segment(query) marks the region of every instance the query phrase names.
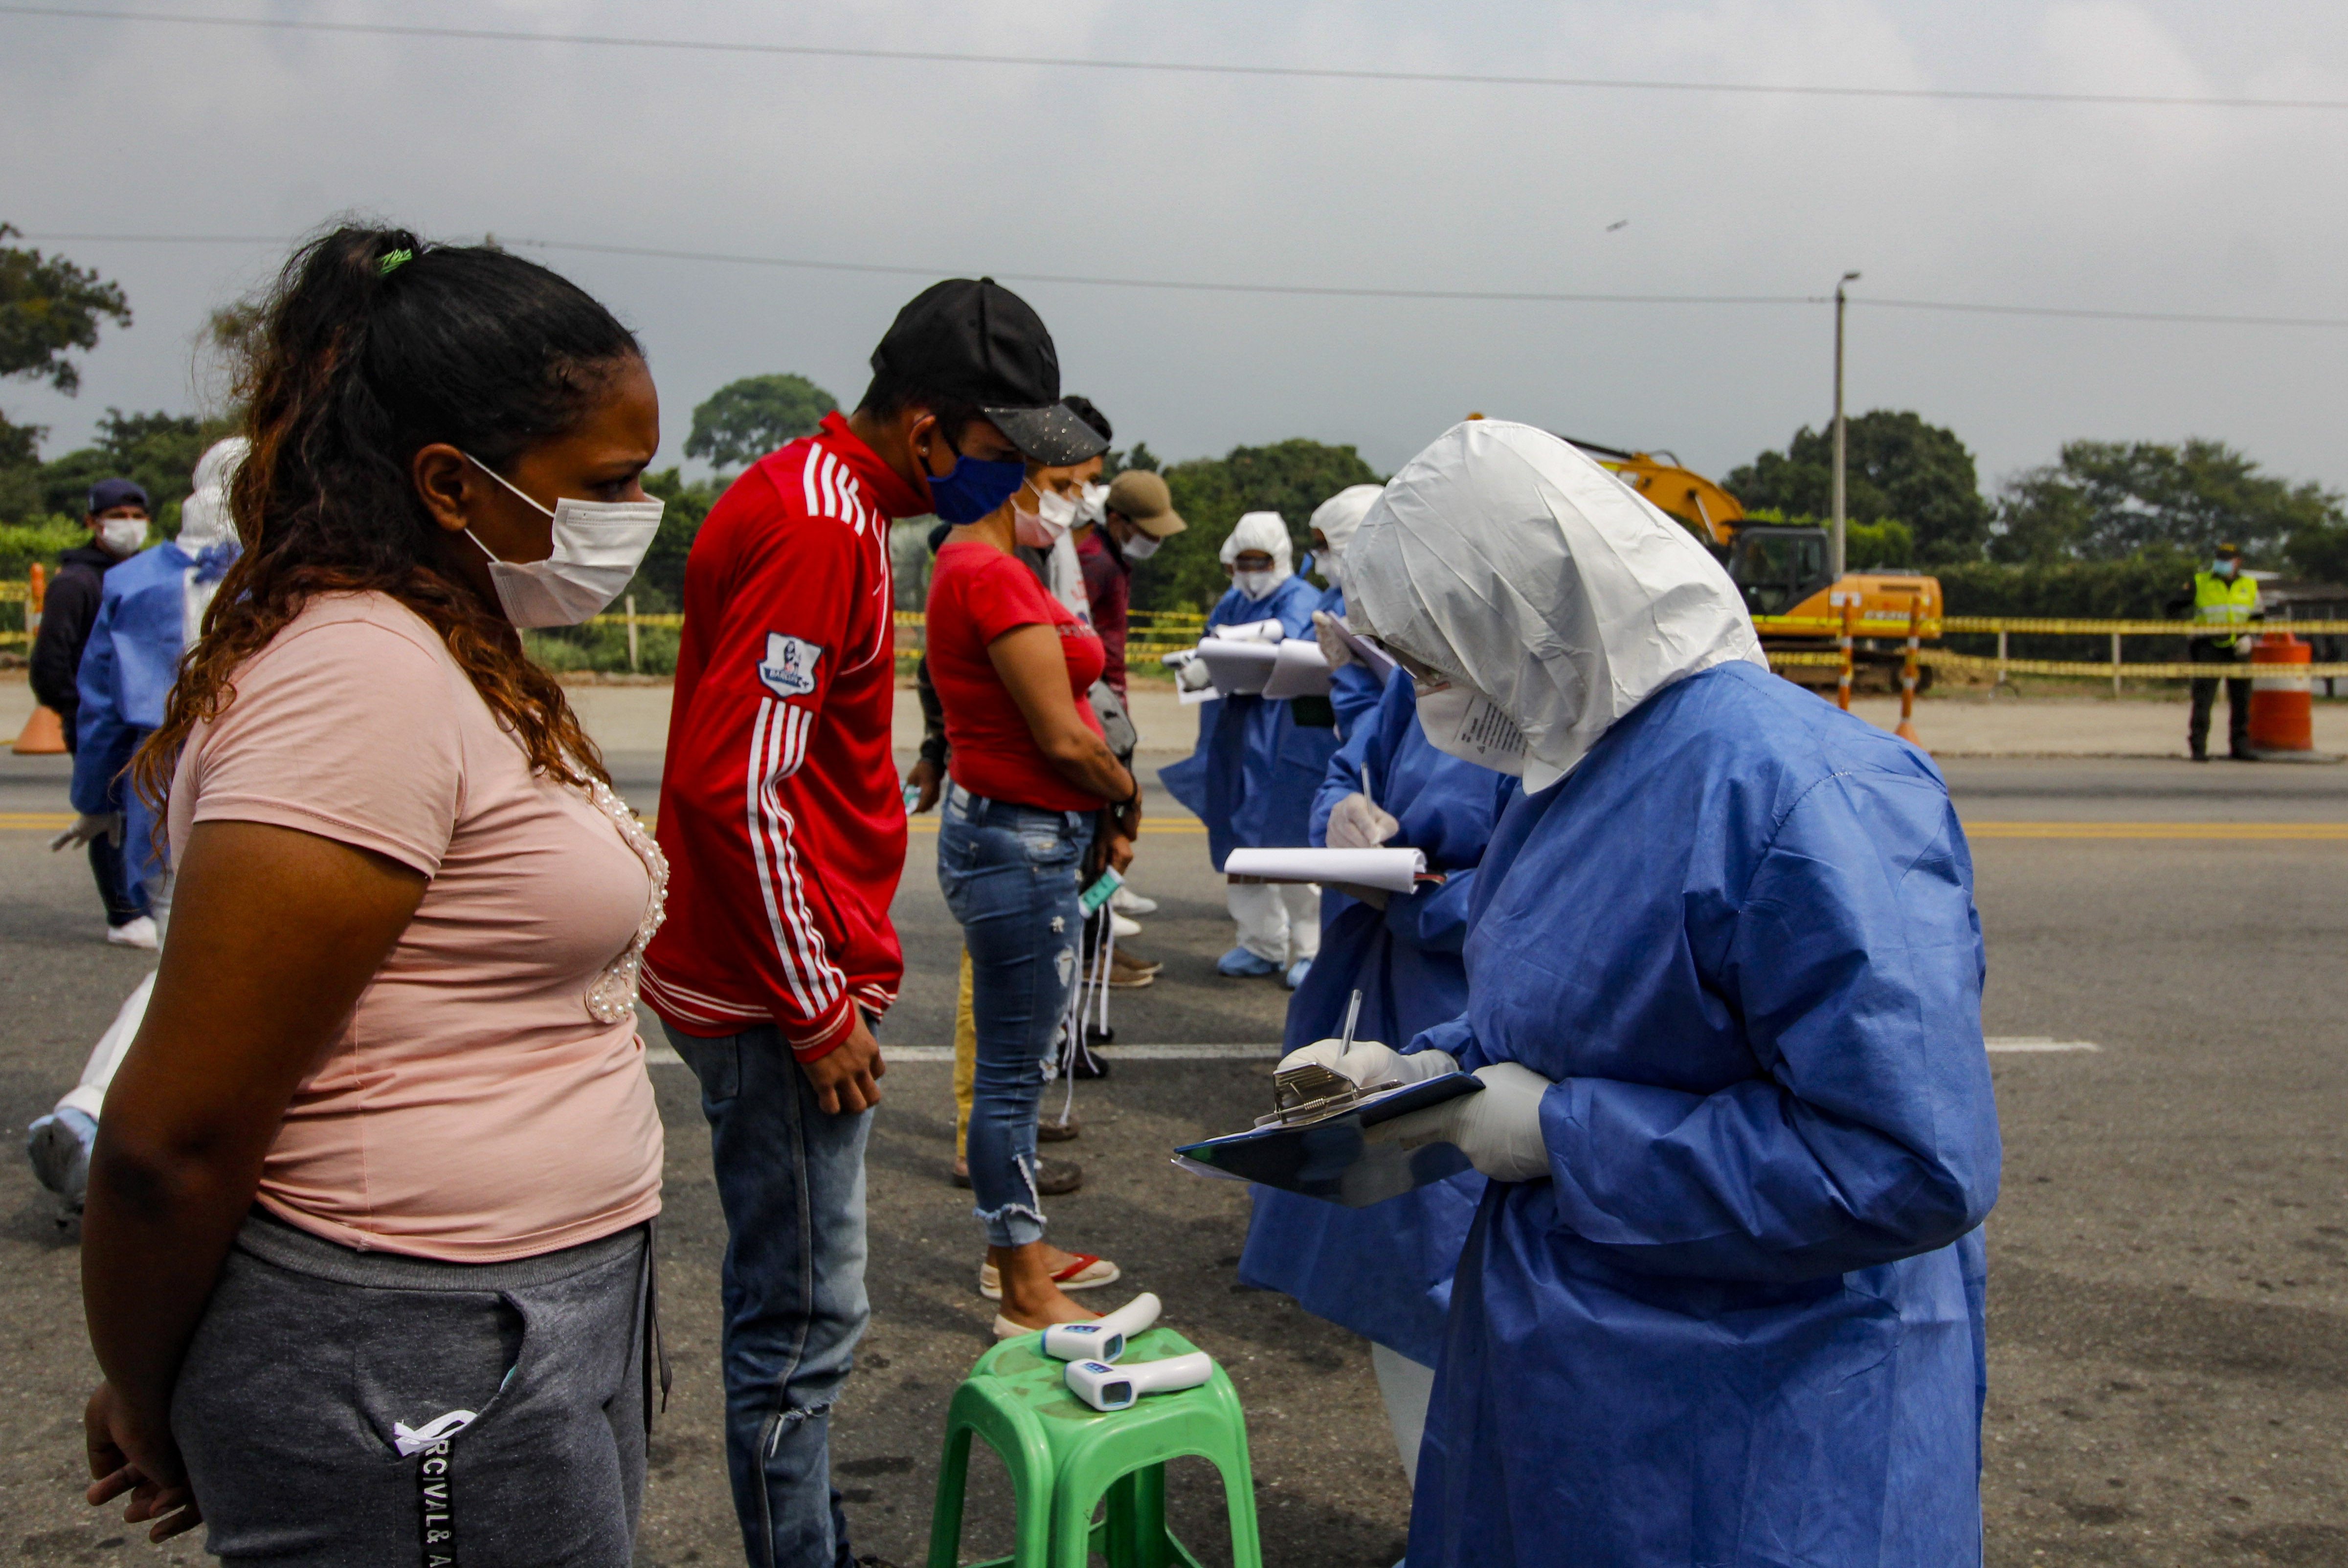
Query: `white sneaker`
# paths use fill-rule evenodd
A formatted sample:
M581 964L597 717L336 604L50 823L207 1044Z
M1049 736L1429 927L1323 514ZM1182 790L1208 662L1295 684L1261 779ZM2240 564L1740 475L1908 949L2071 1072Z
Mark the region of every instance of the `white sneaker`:
M1138 922L1111 910L1112 928L1116 937L1120 939L1129 938L1140 934L1142 927Z
M157 950L159 945L159 931L155 921L150 917L141 916L121 925L109 927L106 935L107 943L149 951Z
M1120 914L1134 917L1146 917L1156 913L1159 907L1158 901L1134 892L1129 886L1120 886L1112 896L1110 902L1112 909Z

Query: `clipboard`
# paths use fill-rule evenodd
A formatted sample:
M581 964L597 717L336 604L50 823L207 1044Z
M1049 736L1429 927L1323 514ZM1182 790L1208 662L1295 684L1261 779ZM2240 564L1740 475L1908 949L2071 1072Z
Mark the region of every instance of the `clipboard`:
M1196 1174L1268 1185L1352 1207L1365 1207L1466 1172L1471 1166L1456 1145L1430 1142L1409 1151L1392 1142L1371 1143L1365 1131L1383 1122L1482 1090L1482 1082L1468 1072L1454 1072L1417 1082L1395 1085L1356 1096L1334 1096L1273 1115L1250 1131L1177 1147L1173 1163Z

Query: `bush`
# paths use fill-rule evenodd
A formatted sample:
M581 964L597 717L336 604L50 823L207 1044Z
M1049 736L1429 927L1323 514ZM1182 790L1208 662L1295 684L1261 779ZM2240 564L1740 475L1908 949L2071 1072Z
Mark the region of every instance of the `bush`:
M1943 588L1945 613L1952 615L2115 620L2175 620L2166 605L2188 581L2199 562L2181 553L2163 550L2125 559L2031 566L1979 561L1941 566L1934 570ZM2075 660L2108 658L2108 647L2096 647L2077 637L2013 635L2008 648L2013 658ZM2172 644L2166 639L2153 639L2140 648L2133 639L2127 651L2131 661L2183 661L2187 656L2182 636ZM1994 634L1961 634L1947 640L1952 651L1993 653Z
M28 574L29 567L36 561L54 574L61 551L88 542L88 530L78 518L63 516L36 517L24 522L0 525L0 579L23 580Z
M534 661L557 672L629 673L626 630L623 625L592 625L524 632L524 648ZM651 676L672 676L675 671L680 636L676 629L639 627L639 661L634 672Z

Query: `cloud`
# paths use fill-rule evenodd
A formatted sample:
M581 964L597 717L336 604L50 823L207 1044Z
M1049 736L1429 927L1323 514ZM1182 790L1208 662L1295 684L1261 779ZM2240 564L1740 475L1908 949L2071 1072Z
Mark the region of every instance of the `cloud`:
M15 150L7 219L32 231L291 233L354 208L450 238L551 239L980 272L1501 290L1821 295L1855 266L1862 295L2348 316L2333 275L2348 219L2311 194L2342 188L2341 115L1846 100L1244 78L251 33L6 18L0 25L0 134ZM691 7L422 1L298 8L312 16L994 52L1653 78L2181 93L2348 93L2348 22L2314 5L1996 0L1948 8L1838 0L1425 5L1006 0L945 10L869 0L790 15L736 0ZM1178 456L1297 434L1354 443L1389 469L1470 408L1613 442L1667 446L1716 474L1826 415L1829 318L1820 307L1647 307L1302 299L1020 283L1058 335L1068 379L1160 453ZM2047 459L2066 437L2212 435L2240 443L2281 471L2348 485L2333 419L2345 333L1931 317L1859 307L1852 317L1853 404L1910 407L1959 430L1993 474ZM871 343L921 278L547 253L640 328L653 354L674 456L694 404L735 375L793 369L852 399ZM0 405L77 440L104 406L188 406L190 345L207 309L267 277L271 251L80 244L59 247L125 282L139 321L91 356L78 402L9 384Z

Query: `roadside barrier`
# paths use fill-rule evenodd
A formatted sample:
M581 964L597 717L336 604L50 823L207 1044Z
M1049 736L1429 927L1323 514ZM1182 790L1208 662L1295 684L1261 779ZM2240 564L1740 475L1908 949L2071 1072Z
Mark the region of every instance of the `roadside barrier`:
M2311 678L2298 671L2312 668L2312 649L2288 631L2264 633L2252 647L2250 667L2253 673L2249 719L2249 737L2251 749L2256 753L2313 755Z

